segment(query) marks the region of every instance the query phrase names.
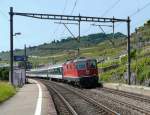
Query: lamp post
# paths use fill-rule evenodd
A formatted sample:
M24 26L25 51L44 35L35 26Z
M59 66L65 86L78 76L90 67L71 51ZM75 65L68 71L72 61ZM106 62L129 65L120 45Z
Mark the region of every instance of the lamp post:
M13 24L10 24L10 26L12 29L12 31L10 31L10 37L11 35L10 44L10 73L11 71L10 75L10 79L12 86L13 84L13 58L14 60L13 56L14 58L13 51L13 37L19 35L21 35L21 33L19 32L13 34ZM12 17L11 22L13 19Z
M18 32L13 35L13 36L22 35L20 34L22 33Z

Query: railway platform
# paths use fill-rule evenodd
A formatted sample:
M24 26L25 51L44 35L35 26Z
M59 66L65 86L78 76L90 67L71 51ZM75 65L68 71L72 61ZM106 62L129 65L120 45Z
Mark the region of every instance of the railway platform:
M119 90L128 92L135 93L147 96L150 96L150 87L140 86L134 85L130 85L118 83L104 83L103 86L107 88L110 88Z
M16 95L11 98L5 102L1 104L0 105L0 115L57 115L57 113L55 109L53 101L47 89L42 83L38 82L35 80L29 79L29 84L24 85L24 86L17 91Z

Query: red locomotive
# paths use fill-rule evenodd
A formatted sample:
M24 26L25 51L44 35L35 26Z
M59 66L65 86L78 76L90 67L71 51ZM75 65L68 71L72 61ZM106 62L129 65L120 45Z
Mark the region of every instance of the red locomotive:
M88 87L92 86L96 86L98 83L98 72L97 63L96 59L74 59L76 60L67 61L67 62L63 64L63 78L64 80L72 83L78 85Z

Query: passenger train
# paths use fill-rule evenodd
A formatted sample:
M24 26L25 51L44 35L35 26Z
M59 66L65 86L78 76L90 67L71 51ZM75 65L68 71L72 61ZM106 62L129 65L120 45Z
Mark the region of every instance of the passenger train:
M77 59L71 60L61 64L53 65L46 69L42 69L32 70L27 72L27 76L32 77L49 78L47 79L61 81L73 84L78 86L85 87L94 87L98 85L98 79L99 81L98 72L97 63L96 59L90 59L85 58L81 59Z

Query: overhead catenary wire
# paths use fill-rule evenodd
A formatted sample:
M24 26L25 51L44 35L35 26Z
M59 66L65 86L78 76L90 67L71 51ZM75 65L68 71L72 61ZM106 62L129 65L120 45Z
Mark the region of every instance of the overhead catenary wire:
M122 0L116 0L118 1L114 1L116 2L114 3L101 15L102 17L109 13L113 8L117 6L117 4ZM87 28L86 33L89 31L90 31L91 27L91 24L88 29Z
M130 18L132 18L142 11L149 6L150 6L150 2L148 2L148 3L143 6L144 7L139 8L134 12L129 15ZM118 27L121 23L119 23L114 27ZM111 31L106 31L109 33Z
M71 16L72 15L77 5L78 0L75 0L73 8L71 12Z
M102 15L102 18L104 16L112 10L120 1L121 0L117 0L114 4L110 5L112 6L108 8Z
M140 7L140 0L135 0L137 4L137 9L141 8Z
M111 5L111 7L106 10L102 15L102 17L109 13L116 5L117 7L117 4L122 0L118 0L116 1L115 2L115 3Z
M75 0L73 7L71 11L70 15L72 15L77 5L78 0ZM65 31L65 27L62 32L63 35Z
M122 0L116 0L105 12L100 16L103 17L107 14L116 6L117 6L117 4ZM100 25L101 30L105 33L102 27ZM91 29L91 27L88 28ZM113 32L113 34L114 34L114 33ZM113 36L114 38L114 35ZM111 43L112 43L112 42L111 41Z
M8 16L4 13L2 13L4 12L0 10L0 14L6 19L8 20Z
M63 8L62 14L64 14L65 11L67 7L68 1L69 0L65 0L64 10Z
M131 18L139 13L150 5L150 2L149 2L142 7L137 9L137 11L133 12L130 16Z
M92 24L90 25L99 27L100 30L106 35L106 34L102 27L103 26L112 27L110 28L114 27L110 25L100 25ZM115 46L114 42L110 39L108 39L111 43L114 47Z
M62 9L62 13L63 15L65 11L68 3L68 0L65 0L65 4L63 10ZM54 37L56 33L60 27L60 25L57 25L56 29L53 31L53 35Z

